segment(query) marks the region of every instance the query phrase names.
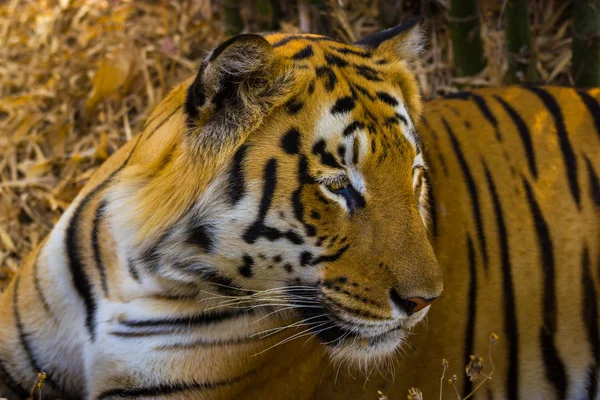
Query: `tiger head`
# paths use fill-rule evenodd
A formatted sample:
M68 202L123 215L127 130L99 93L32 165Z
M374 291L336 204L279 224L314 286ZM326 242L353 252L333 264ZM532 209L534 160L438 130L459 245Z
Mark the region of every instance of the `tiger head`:
M334 354L346 360L370 360L394 353L411 327L426 315L429 305L442 292L442 275L426 233L427 185L423 153L415 125L421 109L417 83L408 66L417 56L421 40L420 26L414 22L371 35L351 46L320 35L244 34L231 38L213 50L203 62L197 75L174 90L155 111L139 140L138 148L111 193L110 211L121 259L144 266L142 273L152 278L140 282L168 282L172 291L207 284L243 293L278 293L278 305L293 310Z

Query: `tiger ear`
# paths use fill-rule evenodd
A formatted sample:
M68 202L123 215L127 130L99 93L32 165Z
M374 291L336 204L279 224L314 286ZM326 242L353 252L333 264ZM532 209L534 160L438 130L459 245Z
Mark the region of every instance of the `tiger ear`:
M411 62L417 59L424 49L425 37L422 29L421 24L424 19L423 17L415 17L395 27L374 33L354 43L356 45L362 46L372 50L375 54L383 56L391 56L401 60Z
M262 36L251 34L242 34L229 39L214 49L203 62L195 79L188 89L185 105L190 136L194 137L201 147L218 151L229 145L234 145L244 140L248 133L260 123L269 110L277 105L291 88L291 74L287 73L285 61L275 55L271 46Z

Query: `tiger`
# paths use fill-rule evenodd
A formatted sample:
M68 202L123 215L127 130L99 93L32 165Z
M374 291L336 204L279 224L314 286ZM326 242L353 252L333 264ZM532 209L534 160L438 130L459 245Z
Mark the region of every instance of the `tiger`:
M423 103L412 67L425 43L420 21L416 19L349 44L318 34L239 34L220 44L201 63L198 74L176 87L153 112L142 131L109 158L90 179L39 247L31 254L0 299L0 377L18 398L26 398L38 372L44 371L43 398L78 399L374 399L379 391L390 398L405 398L409 387L420 386L426 399L436 397L443 359L459 368L484 345L492 329L500 334L492 379L476 395L497 398L593 398L598 393L598 283L600 186L598 179L600 116L597 91L535 86L477 90ZM457 380L457 391L468 394L474 382Z

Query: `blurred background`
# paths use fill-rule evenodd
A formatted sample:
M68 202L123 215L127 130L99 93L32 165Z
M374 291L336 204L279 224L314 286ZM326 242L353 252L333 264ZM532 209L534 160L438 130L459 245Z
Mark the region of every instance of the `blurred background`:
M45 236L97 167L120 146L141 130L154 107L180 81L196 73L199 63L211 48L229 36L242 32L278 31L319 33L350 42L381 29L393 26L415 15L424 15L428 41L427 50L415 67L423 95L427 99L468 88L526 82L584 86L598 86L598 0L258 0L176 0L172 1L72 0L5 0L0 3L0 282L6 282L18 267L22 258Z

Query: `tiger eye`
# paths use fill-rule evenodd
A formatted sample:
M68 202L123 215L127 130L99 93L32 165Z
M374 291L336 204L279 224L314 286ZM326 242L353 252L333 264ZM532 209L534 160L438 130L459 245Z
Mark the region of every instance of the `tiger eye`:
M348 184L344 181L340 180L341 181L337 181L327 184L327 189L334 193L343 190L347 185Z

